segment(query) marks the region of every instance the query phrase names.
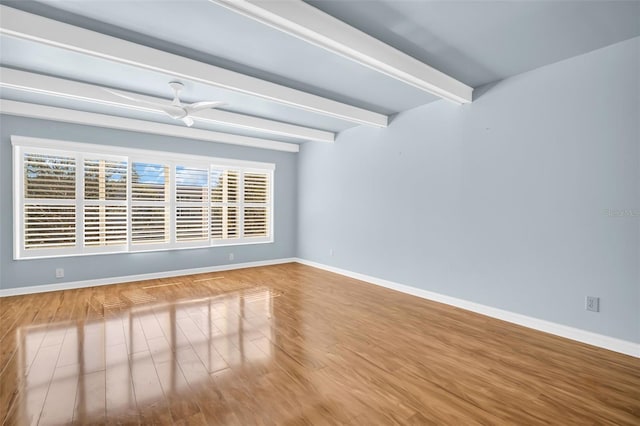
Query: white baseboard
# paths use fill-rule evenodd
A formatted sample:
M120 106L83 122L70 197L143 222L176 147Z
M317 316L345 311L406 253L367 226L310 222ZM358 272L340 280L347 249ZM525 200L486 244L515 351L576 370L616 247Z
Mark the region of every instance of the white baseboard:
M270 260L231 264L213 266L207 267L187 269L167 271L162 272L133 275L69 282L23 287L4 289L0 289L0 297L64 290L90 287L144 280L164 278L204 273L225 271L230 270L273 265L287 263L296 262L296 258L283 258Z
M453 306L512 323L584 343L632 356L640 358L640 344L611 337L564 325L488 306L453 297L382 279L299 258L296 258L296 262L342 275L362 281L423 298Z

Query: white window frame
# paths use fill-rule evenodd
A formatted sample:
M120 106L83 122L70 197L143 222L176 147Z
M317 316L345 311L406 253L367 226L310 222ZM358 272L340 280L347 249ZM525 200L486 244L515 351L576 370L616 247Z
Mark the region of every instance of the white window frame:
M11 140L13 148L13 198L14 212L13 235L15 260L56 257L159 251L253 244L274 243L274 184L275 164L159 151L137 149L103 145L12 135ZM76 158L76 246L67 248L24 249L24 180L23 163L24 153L31 151L35 153L70 156ZM239 209L238 238L215 240L211 238L211 226L212 214L209 210L209 228L207 241L176 241L176 187L176 166L184 166L210 169L215 168L231 168L239 171ZM95 205L97 200L84 200L84 157L94 158L116 159L127 162L127 243L119 246L93 247L84 247L84 205ZM166 243L132 245L131 239L131 214L132 210L131 187L131 171L133 162L157 163L169 166L169 197L167 205L169 212L169 237ZM268 221L268 235L264 237L245 237L242 218L244 213L243 180L244 172L268 173L269 184ZM208 179L210 186L211 182L210 175Z

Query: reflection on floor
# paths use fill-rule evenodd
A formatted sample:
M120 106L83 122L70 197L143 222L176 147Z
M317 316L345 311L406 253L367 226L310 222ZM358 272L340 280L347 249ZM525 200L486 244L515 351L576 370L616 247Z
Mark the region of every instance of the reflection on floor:
M640 424L640 360L590 347L296 264L283 265L1 299L0 419L9 424L187 423L192 424L399 424L542 423L546 422Z
M198 381L207 380L209 374L244 365L257 365L270 358L271 346L267 343L271 340L272 294L269 288L257 287L201 299L157 303L155 297L143 289L121 292L124 301L115 296L102 302L104 309L128 306L126 311L85 322L71 321L24 327L18 330L20 343L18 353L22 370L26 372L26 393L22 409L24 419L42 410L41 419L42 423L61 424L75 420L81 423L91 423L104 421L105 402L108 412L120 413L135 412L137 405L150 405L164 398L164 394L178 394L188 392L190 388L183 376L180 365L194 370L193 385ZM31 372L51 371L54 364L53 377ZM60 395L76 395L75 407L72 398L61 400ZM95 298L97 302L101 302L101 296ZM111 391L105 396L106 387Z

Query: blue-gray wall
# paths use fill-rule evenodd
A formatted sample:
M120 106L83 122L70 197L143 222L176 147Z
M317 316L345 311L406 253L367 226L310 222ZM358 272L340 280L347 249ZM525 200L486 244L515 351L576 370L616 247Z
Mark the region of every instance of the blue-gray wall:
M514 77L476 91L480 96L473 104L462 107L441 101L401 113L386 130L360 126L342 133L335 144L305 144L299 156L299 184L298 257L630 341L640 342L640 216L611 217L609 209L640 213L640 54L640 39L637 38ZM584 311L585 295L601 297L601 313Z
M292 257L295 256L297 209L297 154L153 135L2 115L0 119L0 289L141 274ZM27 136L146 149L255 161L275 163L275 243L143 253L82 256L50 259L13 260L13 231L11 143L10 138L13 134ZM65 278L55 279L55 268L65 268ZM230 252L234 253L234 261L228 261Z

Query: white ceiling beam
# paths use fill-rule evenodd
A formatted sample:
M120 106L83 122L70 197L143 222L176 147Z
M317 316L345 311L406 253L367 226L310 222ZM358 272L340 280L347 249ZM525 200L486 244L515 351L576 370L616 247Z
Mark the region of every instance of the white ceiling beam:
M15 101L0 99L0 113L9 115L48 120L122 130L207 141L212 142L237 145L288 152L299 152L298 144L217 132L201 129L191 128L181 125L173 125L148 121L68 109Z
M108 105L135 110L155 113L163 116L167 116L161 109L148 106L126 99L118 97L106 91L104 87L8 68L0 67L0 87L10 88L33 93L38 93L71 99L75 99L97 104ZM277 135L298 138L311 141L334 142L335 134L331 132L230 112L214 109L210 109L199 112L191 117L197 122L205 122L219 124ZM150 102L165 103L169 104L171 100L136 94L119 90L123 94L137 97Z
M462 104L472 102L472 88L424 63L339 20L300 0L209 0L212 2L315 45L434 95Z
M187 58L53 20L5 6L0 4L0 33L73 51L166 74L171 76L243 93L293 107L360 124L365 124L380 127L386 127L388 123L388 116L287 87Z

